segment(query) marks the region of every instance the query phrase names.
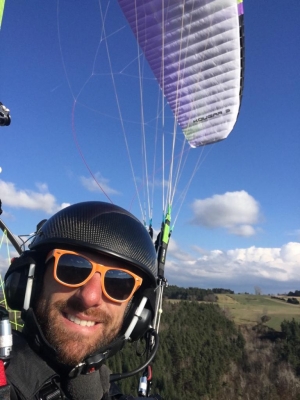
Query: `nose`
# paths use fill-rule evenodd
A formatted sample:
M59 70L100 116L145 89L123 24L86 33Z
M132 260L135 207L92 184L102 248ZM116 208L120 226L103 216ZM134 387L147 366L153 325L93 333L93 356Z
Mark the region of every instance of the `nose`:
M76 294L80 299L83 305L87 308L99 306L102 302L103 300L103 296L101 284L101 277L99 272L96 272L88 282L84 285L79 288Z

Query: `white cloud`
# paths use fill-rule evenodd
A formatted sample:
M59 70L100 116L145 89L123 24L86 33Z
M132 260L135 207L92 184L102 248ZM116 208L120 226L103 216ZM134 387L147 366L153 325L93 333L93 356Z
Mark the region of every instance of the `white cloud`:
M280 255L283 261L287 263L294 263L294 262L298 263L298 269L300 265L300 243L293 242L289 242L289 243L281 247Z
M192 224L205 226L211 228L217 228L222 227L227 229L229 233L241 236L252 236L257 232L253 226L258 223L260 214L259 203L250 195L245 191L239 191L237 192L228 192L222 195L215 195L210 198L202 200L198 199L193 202L192 209L194 213L194 217L191 222Z
M168 254L168 259L166 267L166 275L171 283L181 286L216 287L237 288L242 291L245 286L250 287L255 285L270 286L272 281L275 286L284 285L292 290L298 285L296 288L300 289L300 242L290 242L279 248L261 248L253 246L248 248L240 249L233 249L225 251L217 250L207 251L194 247L191 253L185 252L177 246L176 242L171 239Z
M105 178L101 175L102 174L98 172L94 174L94 175L96 179L92 177L87 177L81 176L79 179L82 184L87 190L92 192L99 191L103 192L109 195L114 194L120 194L118 191L109 186L109 180Z
M46 184L37 184L39 191L34 191L26 189L20 189L16 188L14 183L0 180L0 187L1 199L3 203L7 206L15 208L24 208L32 210L41 210L49 214L52 214L69 205L68 203L58 204L55 197L49 192Z

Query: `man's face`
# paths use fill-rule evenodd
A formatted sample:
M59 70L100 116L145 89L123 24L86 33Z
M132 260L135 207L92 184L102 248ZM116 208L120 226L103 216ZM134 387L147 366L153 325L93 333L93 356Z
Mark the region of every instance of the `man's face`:
M53 276L53 265L54 261L49 261L44 277L44 283L42 292L37 304L35 312L44 334L49 343L57 350L58 356L58 360L64 364L72 366L76 365L103 345L107 344L116 337L122 325L125 310L127 306L128 302L120 303L113 302L106 297L102 291L100 280L100 273L96 272L93 276L85 285L78 288L70 288L62 285L55 280ZM81 252L80 254L85 255L93 261L100 264L122 268L122 262L103 255L87 252Z

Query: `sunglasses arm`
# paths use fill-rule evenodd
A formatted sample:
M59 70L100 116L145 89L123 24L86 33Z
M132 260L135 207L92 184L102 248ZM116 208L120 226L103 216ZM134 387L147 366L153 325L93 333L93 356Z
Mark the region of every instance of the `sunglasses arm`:
M25 294L23 308L24 310L28 310L29 309L32 291L33 282L35 270L35 265L33 262L31 265L30 263L29 269L27 281Z
M143 297L139 305L136 310L133 318L126 331L124 335L125 336L125 340L128 340L141 316L142 312L145 307L146 303L147 303L148 299L147 297Z

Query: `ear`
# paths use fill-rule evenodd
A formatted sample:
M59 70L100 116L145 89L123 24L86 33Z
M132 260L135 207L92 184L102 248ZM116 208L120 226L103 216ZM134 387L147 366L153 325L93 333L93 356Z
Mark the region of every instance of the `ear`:
M8 306L13 310L22 311L23 307L26 289L28 277L29 268L31 264L36 264L37 260L36 253L33 251L24 251L21 256L13 259L11 264L4 278L5 287L4 287L6 299Z

